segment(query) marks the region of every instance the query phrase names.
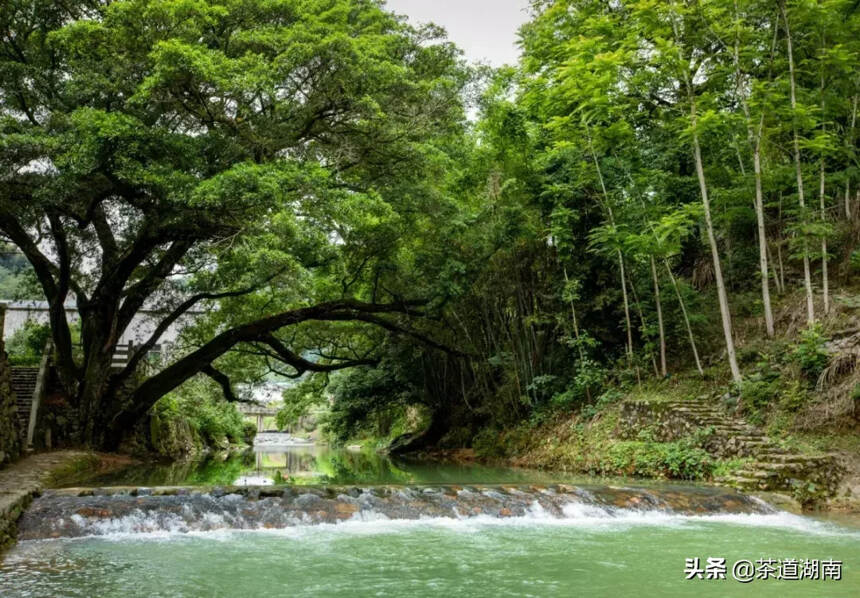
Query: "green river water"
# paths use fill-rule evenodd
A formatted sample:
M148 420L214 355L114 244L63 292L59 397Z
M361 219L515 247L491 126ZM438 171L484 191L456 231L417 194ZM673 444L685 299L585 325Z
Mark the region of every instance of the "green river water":
M558 519L537 512L527 517L500 519L485 517L396 521L366 515L339 523L278 530L132 533L121 530L106 536L19 542L0 566L0 595L4 598L39 597L118 597L371 596L703 596L860 597L860 522L851 519L825 520L779 512L765 515L725 514L694 516L627 510L608 515L583 506ZM154 466L89 480L93 486L121 485L264 483L279 481L349 484L396 483L547 483L571 478L536 472L497 468L395 463L374 455L315 448L298 448L276 452L263 452L184 466ZM731 579L731 564L740 559L764 559L842 560L842 580L757 580L744 584ZM724 557L730 571L725 580L684 579L685 558Z

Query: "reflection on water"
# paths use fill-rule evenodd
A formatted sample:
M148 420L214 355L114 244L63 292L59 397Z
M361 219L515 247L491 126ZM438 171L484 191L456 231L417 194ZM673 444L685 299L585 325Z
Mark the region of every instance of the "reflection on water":
M520 469L469 464L415 462L391 458L369 450L350 450L323 445L301 444L290 446L275 446L270 442L246 452L216 455L198 461L169 463L137 464L122 470L96 476L69 480L64 486L95 486L226 485L317 484L411 484L536 483L570 480L570 476L561 477L549 473Z

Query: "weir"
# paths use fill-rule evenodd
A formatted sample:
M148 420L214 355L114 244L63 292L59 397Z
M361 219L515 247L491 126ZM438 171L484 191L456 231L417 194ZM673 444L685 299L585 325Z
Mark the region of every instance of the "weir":
M562 520L582 517L615 518L638 514L706 515L711 514L768 514L776 511L757 498L720 488L696 487L663 488L659 489L609 486L577 486L557 484L547 486L525 485L440 486L306 487L284 486L248 487L162 487L154 488L124 487L50 490L36 500L19 522L19 540L162 532L180 533L219 530L279 529L307 525L334 524L350 520L412 520L434 518L454 519L539 517Z

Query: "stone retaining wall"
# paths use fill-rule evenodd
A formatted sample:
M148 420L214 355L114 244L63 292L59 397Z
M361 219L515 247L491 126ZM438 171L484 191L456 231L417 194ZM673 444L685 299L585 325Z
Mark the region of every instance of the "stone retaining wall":
M0 495L0 555L7 548L15 543L17 534L17 521L32 501L33 496L28 493L23 495Z
M21 452L23 435L17 410L16 398L11 385L11 369L2 336L0 334L0 468L17 458ZM0 304L0 330L2 330L5 308Z
M619 437L626 440L635 439L645 429L657 442L671 442L690 435L702 427L682 412L675 409L669 402L629 401L621 404L620 420L617 432Z
M728 414L720 408L698 398L684 401L630 401L622 404L617 434L622 438L636 439L644 430L653 441L670 442L697 434L700 445L716 458L748 458L744 466L729 475L714 480L719 483L736 487L748 491L788 491L801 503L808 506L835 494L845 473L835 455L826 454L816 455L801 454L785 448L772 440L760 429Z
M53 473L77 461L91 457L90 453L78 451L56 451L58 452L36 454L22 459L0 471L0 554L15 542L17 534L17 521L35 497L40 494Z

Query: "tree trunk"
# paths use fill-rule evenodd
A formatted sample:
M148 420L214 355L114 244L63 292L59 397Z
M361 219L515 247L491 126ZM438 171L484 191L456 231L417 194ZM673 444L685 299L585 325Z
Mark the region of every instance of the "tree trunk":
M703 204L708 238L714 265L719 304L729 364L733 380L738 384L742 379L736 357L730 312L725 285L723 279L718 248L711 216L706 181L704 173L696 125L695 106L691 113L693 128L694 158Z
M848 135L847 142L849 149L853 147L854 139L858 99L858 95L855 95L853 101L853 106L850 130ZM846 176L844 204L846 220L850 220L851 218L850 183L850 176Z
M94 447L103 445L105 434L109 431L105 428L106 418L111 415L106 411L110 408L120 408L118 397L112 397L108 392L108 382L111 371L112 351L106 355L102 352L96 355L91 355L86 366L83 379L80 384L77 396L78 419L80 428L80 441L83 445Z
M570 304L572 315L572 322L574 334L581 362L585 360L584 350L582 346L580 336L575 306L573 299L571 299ZM568 284L569 280L566 266L563 271L564 273L565 283Z
M762 295L767 336L771 338L774 336L774 324L769 287L768 272L767 240L766 233L762 184L761 153L761 141L764 116L762 115L754 142L753 158L755 181L755 208L758 232L759 250L759 260Z
M640 322L643 330L648 327L647 325L642 308L641 303L636 292L635 286L631 277L629 283L635 307L640 318ZM656 377L659 377L659 371L656 359L653 352L649 352L649 357L652 362L653 369ZM635 367L638 383L641 387L641 381L638 363Z
M693 332L690 323L684 300L683 300L678 283L671 269L667 260L663 260L679 302L690 343L697 369L700 375L704 375L703 369L700 360Z
M706 230L714 267L714 274L728 360L733 381L738 384L743 380L737 363L730 311L725 284L722 273L721 262L711 214L707 183L704 171L697 126L697 110L691 74L688 70L684 70L682 83L686 89L687 97L690 107L690 120L692 136L694 161L704 210ZM673 27L676 39L680 39L677 24L673 20Z
M766 249L768 253L768 259L770 266L771 274L778 294L783 294L783 289L781 285L779 275L773 256L773 254L770 243L768 243Z
M658 321L659 338L660 346L660 375L665 378L667 375L665 334L663 320L659 283L657 275L657 271L653 255L650 260L651 270L653 281L655 298L655 302Z
M778 193L778 230L780 234L777 245L777 257L779 268L779 286L783 294L786 290L785 279L785 271L782 254L782 247L785 242L782 232L784 229L782 203L782 193Z
M829 291L828 264L827 255L827 240L826 235L822 235L821 241L822 259L822 278L823 308L826 316L830 310ZM823 225L827 218L825 202L825 170L824 161L822 158L820 170L820 215Z
M625 270L623 255L619 248L617 254L619 264L621 284L624 306L627 337L627 352L628 364L632 366L633 356L633 348L632 331L628 296L626 287ZM593 160L604 200L607 213L611 227L615 228L614 216L602 173L591 139L590 132L586 124L586 132L589 150Z
M822 151L820 167L820 185L819 189L820 211L820 216L822 228L821 246L822 256L822 278L823 310L825 315L829 314L830 306L828 268L827 251L827 238L825 225L827 221L825 194L825 157ZM824 80L824 72L822 67L819 76L820 84L819 88L820 100L821 118L825 119ZM825 37L822 33L822 55L825 51ZM826 133L826 125L822 124L822 131Z
M633 351L632 328L630 314L629 300L626 285L626 279L623 255L619 249L617 253L619 263L621 284L622 290L626 325L627 339L627 351L628 363L632 365L633 355Z
M796 94L795 73L793 56L792 39L784 0L780 0L780 8L785 26L790 79L790 98L792 111L793 129L793 150L801 218L805 219L805 204L802 169L799 142L799 137L795 120L796 102ZM802 246L804 277L804 283L806 296L808 323L812 324L815 320L808 242L804 231L802 241Z
M728 360L731 373L734 382L739 383L742 379L741 373L737 363L730 311L725 284L723 278L720 257L711 215L707 184L704 171L697 128L697 116L695 100L693 95L692 84L688 77L686 81L689 102L695 167L700 188L701 197L703 204L707 235L711 251L714 267L714 273Z
M753 161L755 181L755 209L758 231L760 272L763 304L767 336L772 338L774 334L774 328L768 278L768 266L767 243L764 214L762 186L761 151L761 144L764 122L764 111L760 116L757 129L753 129L749 107L742 91L742 83L743 79L740 64L740 41L736 35L733 59L735 64L736 86L736 93L740 99L746 122L748 136L753 153ZM774 27L774 38L771 50L771 57L775 51L777 27ZM735 19L739 21L738 1L734 1ZM742 172L743 163L739 156Z

